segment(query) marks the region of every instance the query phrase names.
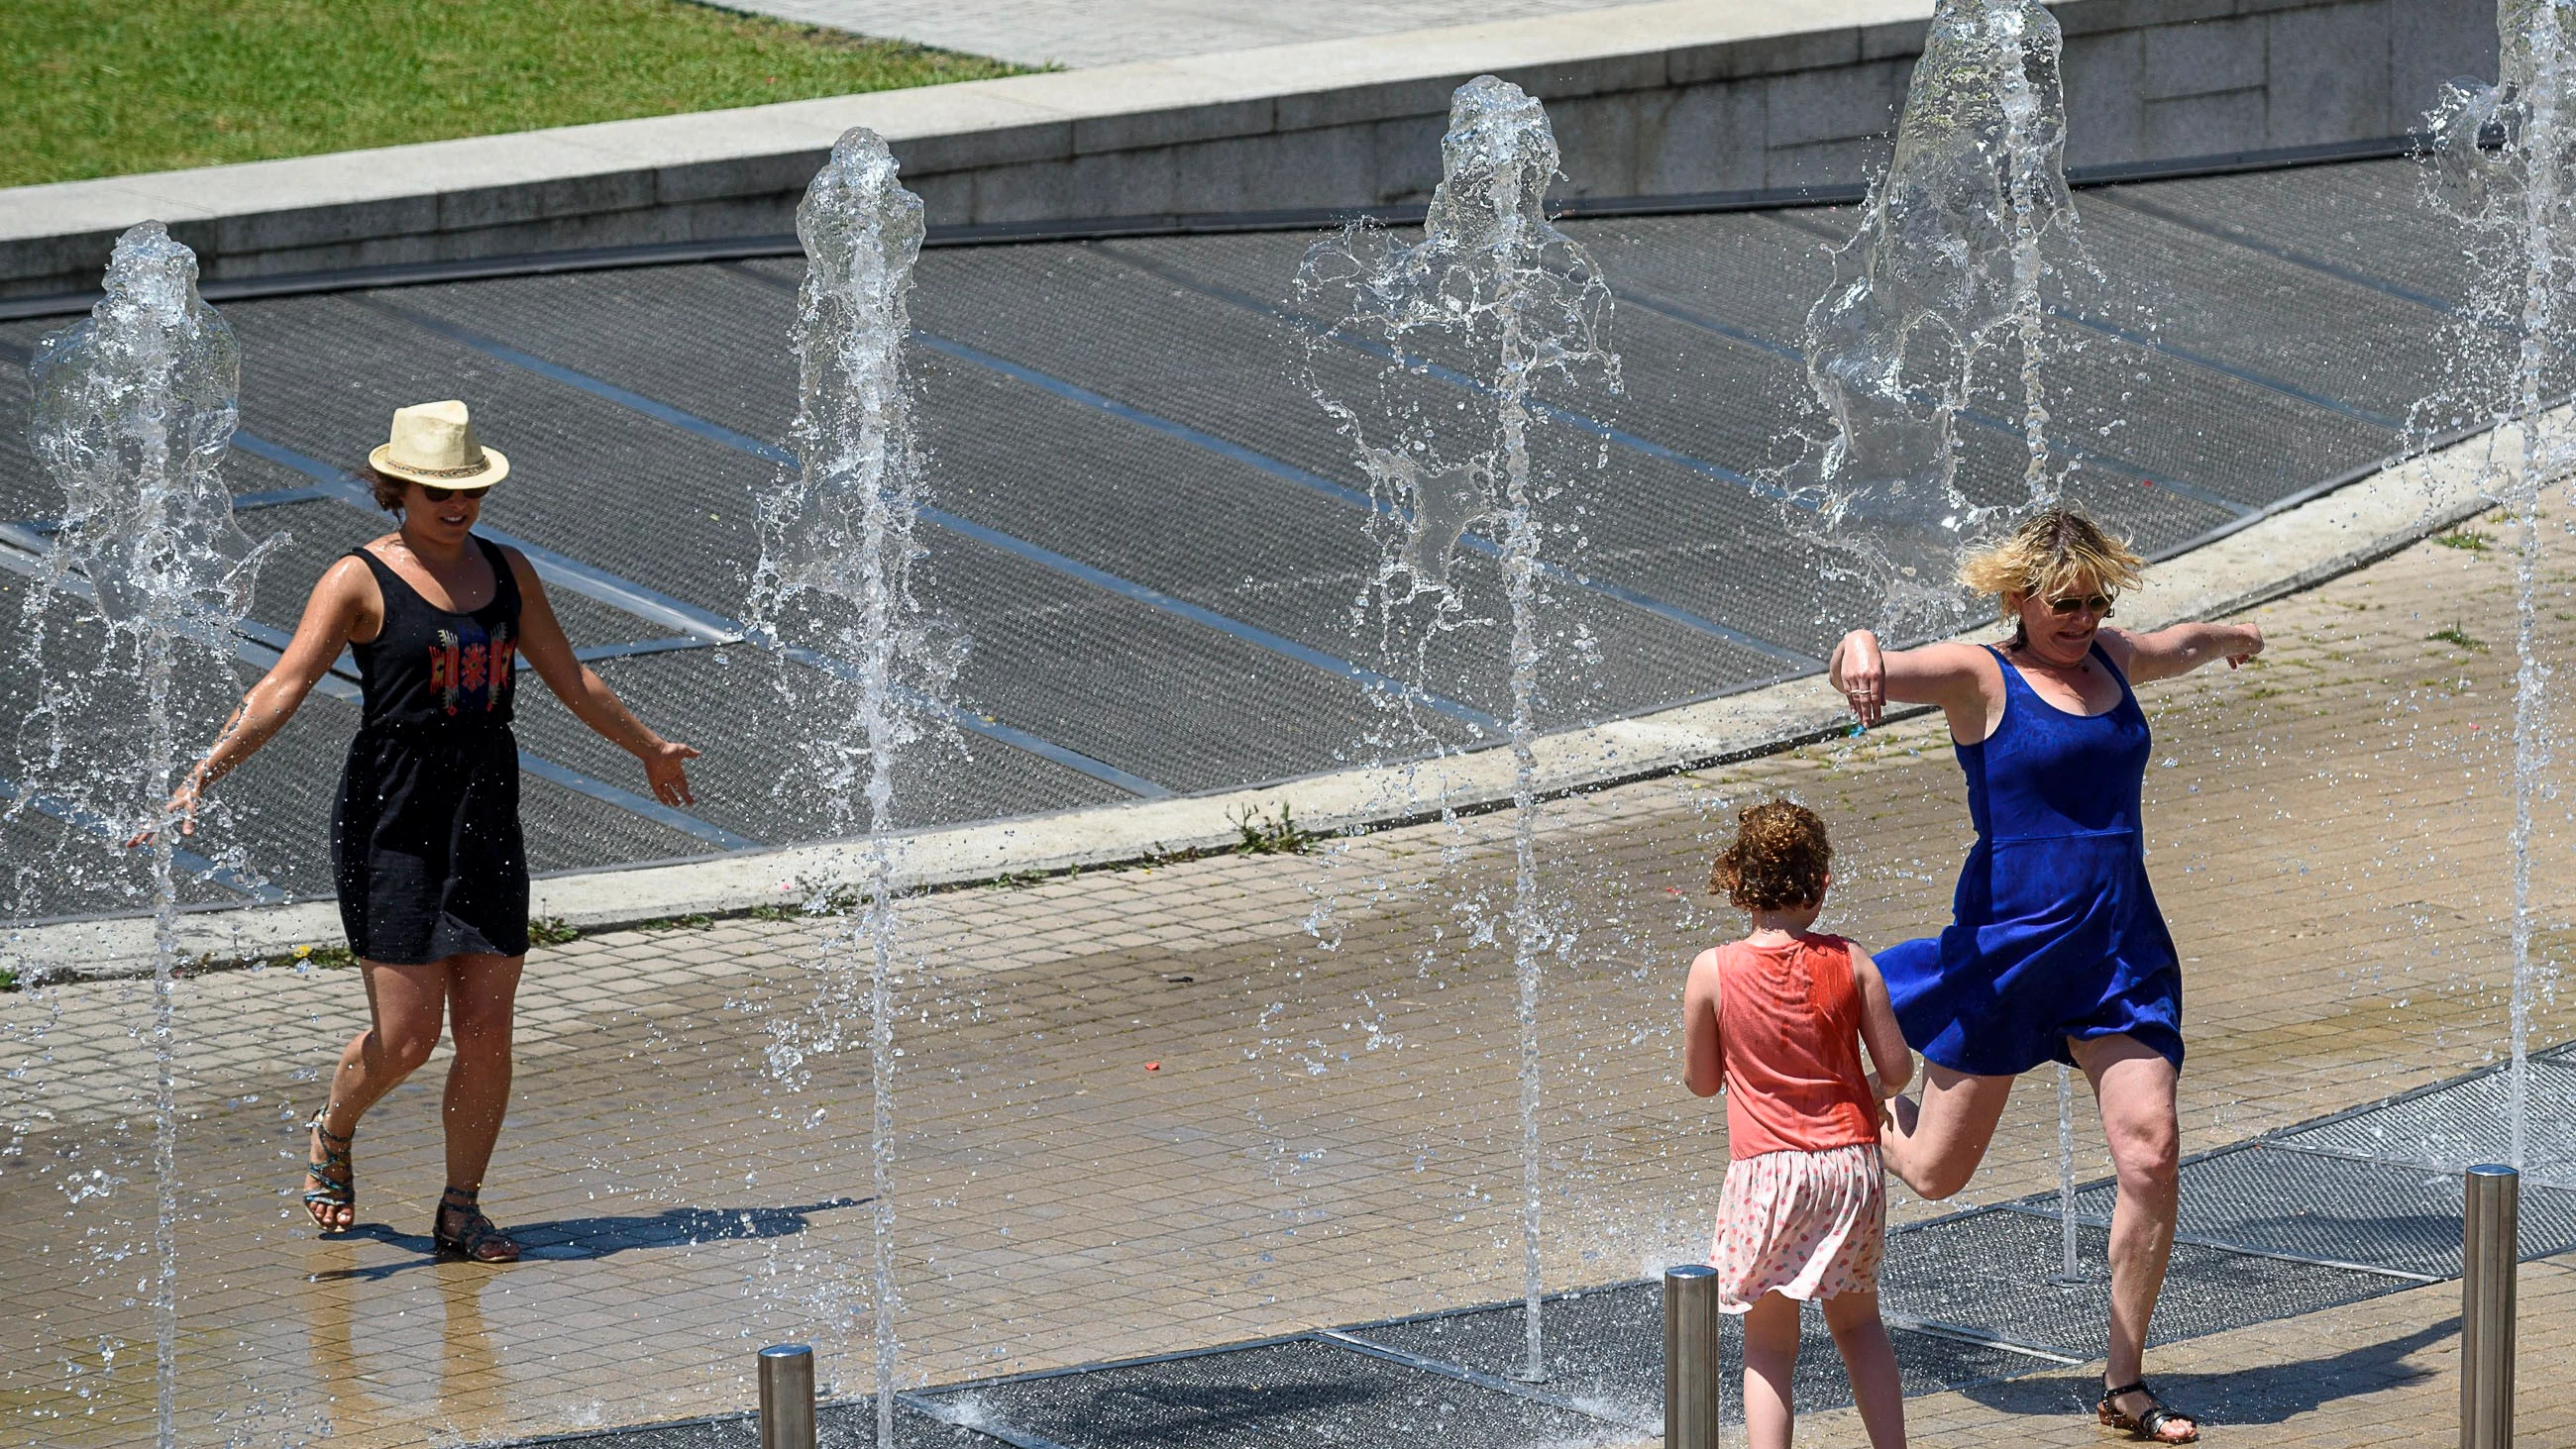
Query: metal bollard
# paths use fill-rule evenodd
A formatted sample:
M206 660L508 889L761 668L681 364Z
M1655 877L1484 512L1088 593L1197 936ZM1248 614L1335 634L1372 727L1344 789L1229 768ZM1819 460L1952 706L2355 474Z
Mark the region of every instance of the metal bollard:
M1715 1269L1703 1263L1668 1267L1664 1275L1665 1340L1665 1449L1719 1449L1722 1390L1721 1376L1719 1292Z
M758 1352L760 1449L816 1449L815 1379L813 1351L809 1345L792 1344L767 1347Z
M2516 1170L2499 1164L2469 1167L2465 1176L2461 1449L2510 1449L2513 1439L2519 1176Z

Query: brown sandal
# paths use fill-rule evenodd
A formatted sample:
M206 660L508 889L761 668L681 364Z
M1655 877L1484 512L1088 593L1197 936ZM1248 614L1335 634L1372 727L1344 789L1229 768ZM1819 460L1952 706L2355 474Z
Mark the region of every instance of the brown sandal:
M2104 1427L2128 1433L2134 1438L2162 1444L2190 1444L2199 1440L2197 1421L2192 1415L2167 1409L2142 1379L2126 1386L2107 1388L2097 1406L2097 1417ZM2141 1415L2133 1417L2116 1408L2116 1400L2133 1393L2146 1394L2150 1407ZM2180 1437L2166 1437L2164 1430L2169 1425L2187 1426L2188 1431Z
M434 1219L433 1240L436 1251L443 1256L459 1257L475 1262L495 1264L517 1262L521 1254L520 1246L478 1209L479 1189L471 1191L452 1187L445 1189ZM457 1225L450 1231L451 1220Z

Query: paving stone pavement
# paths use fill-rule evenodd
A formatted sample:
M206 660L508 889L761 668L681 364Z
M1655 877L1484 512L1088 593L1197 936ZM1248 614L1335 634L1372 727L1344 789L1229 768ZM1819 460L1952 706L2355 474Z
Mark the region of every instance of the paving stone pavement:
M1252 4L1242 0L726 0L726 7L874 37L897 39L1034 66L1079 68L1611 8L1629 0L1307 0L1292 6Z
M894 1227L906 1383L935 1382L1168 1350L1516 1296L1520 1280L1514 993L1509 958L1484 932L1510 889L1510 819L1495 814L1345 839L1311 855L1233 856L936 894L904 905L909 961L898 984ZM838 1392L867 1389L872 1298L865 995L854 973L819 969L811 922L745 919L607 934L535 953L522 1000L518 1090L486 1200L533 1248L504 1271L429 1261L425 1231L438 1186L437 1061L367 1118L356 1140L362 1231L326 1242L299 1225L296 1164L322 1069L365 1013L354 973L328 969L214 973L178 985L182 1422L187 1442L449 1444L745 1409L754 1347L808 1338ZM2258 665L2152 688L2151 870L2188 961L2187 1146L2217 1146L2490 1062L2503 1034L2511 564L2490 521L2485 549L2431 543L2258 613L2274 644ZM1788 792L1825 812L1841 852L1830 926L1882 943L1937 926L1968 827L1938 725L1918 720L1826 745L1552 803L1539 842L1560 925L1544 998L1547 1281L1561 1287L1626 1279L1700 1255L1725 1159L1721 1113L1678 1088L1676 1005L1686 957L1739 922L1702 895L1707 860L1740 804ZM27 1327L0 1340L0 1442L137 1443L152 1420L148 987L112 981L0 996L7 1146L0 1158L0 1313ZM2149 1368L2213 1416L2213 1443L2450 1442L2455 1284L2160 1349ZM1913 1401L1920 1442L2076 1442L2081 1371ZM2568 1427L2576 1283L2557 1259L2525 1269L2523 1396L2530 1431ZM2055 1099L2044 1074L2018 1095L1970 1200L2015 1198L2055 1183ZM2550 525L2543 649L2564 662L2576 609L2576 543ZM2576 945L2576 883L2545 867L2533 878L2552 962ZM2563 862L2571 823L2565 796L2541 802L2540 858ZM2536 1013L2542 1041L2576 1036L2576 994L2558 993ZM1825 1414L1805 1443L1858 1443L1856 1424ZM2081 1124L2081 1171L2104 1172L2097 1125Z

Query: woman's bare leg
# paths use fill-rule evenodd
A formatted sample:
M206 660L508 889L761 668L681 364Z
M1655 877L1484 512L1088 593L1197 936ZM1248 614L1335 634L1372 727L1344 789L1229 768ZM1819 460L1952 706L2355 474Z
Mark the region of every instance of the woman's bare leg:
M353 1134L363 1114L428 1059L439 1037L449 976L446 962L416 965L392 964L361 960L360 967L369 1000L371 1025L346 1043L336 1066L323 1118L324 1126L337 1137ZM317 1213L333 1220L334 1229L345 1229L354 1221L354 1208L316 1205ZM309 1143L309 1161L322 1161L319 1139Z
M1745 1314L1743 1395L1747 1441L1751 1449L1790 1449L1794 1420L1792 1385L1800 1338L1800 1303L1778 1293L1768 1291Z
M1921 1104L1899 1096L1888 1104L1892 1122L1882 1133L1881 1150L1886 1167L1919 1196L1934 1201L1948 1198L1965 1187L1987 1151L2015 1079L2008 1076L1973 1076L1927 1062Z
M2141 1380L2143 1348L2169 1260L2178 1209L2178 1071L2166 1058L2133 1038L2121 1035L2068 1044L2095 1089L2119 1185L2109 1244L2112 1285L2106 1388ZM2134 1416L2149 1407L2145 1394L2130 1395L2115 1407Z
M1881 1316L1878 1295L1874 1290L1842 1292L1821 1300L1822 1313L1843 1358L1859 1412L1873 1449L1905 1449L1903 1395L1900 1373L1889 1336Z
M455 1053L447 1081L444 1104L448 1186L471 1192L480 1188L506 1113L512 1080L512 1031L515 999L524 957L476 954L451 957L450 1012Z

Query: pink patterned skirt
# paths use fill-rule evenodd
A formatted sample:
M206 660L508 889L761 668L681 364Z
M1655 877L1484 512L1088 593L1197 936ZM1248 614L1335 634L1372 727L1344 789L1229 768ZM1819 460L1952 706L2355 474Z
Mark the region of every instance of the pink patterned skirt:
M1781 1151L1731 1161L1723 1186L1710 1264L1717 1270L1722 1312L1745 1313L1768 1291L1802 1302L1875 1287L1883 1255L1886 1205L1881 1158L1875 1142L1815 1151Z

